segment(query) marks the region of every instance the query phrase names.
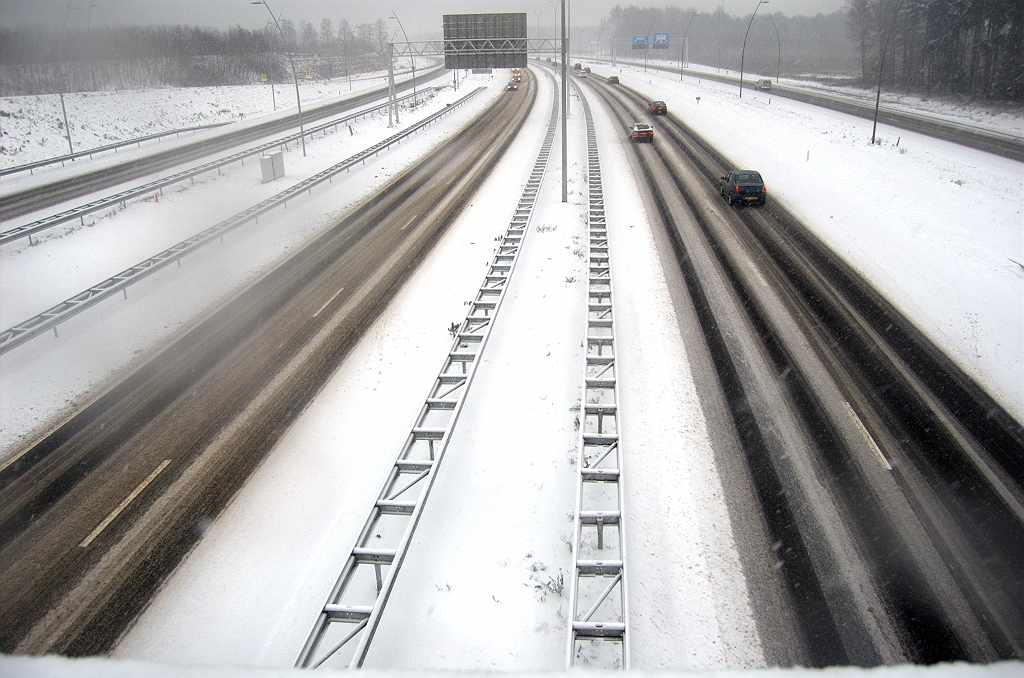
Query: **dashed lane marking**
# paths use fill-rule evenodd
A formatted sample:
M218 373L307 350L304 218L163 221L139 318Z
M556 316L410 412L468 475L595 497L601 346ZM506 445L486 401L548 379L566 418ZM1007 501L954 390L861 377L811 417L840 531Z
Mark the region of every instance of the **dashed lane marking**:
M342 287L336 292L332 296L328 301L324 303L312 317L314 318L318 317L321 312L338 297L338 295L346 288Z
M84 548L89 546L102 532L125 509L169 464L171 460L165 459L155 470L132 491L100 524L80 543L80 547Z

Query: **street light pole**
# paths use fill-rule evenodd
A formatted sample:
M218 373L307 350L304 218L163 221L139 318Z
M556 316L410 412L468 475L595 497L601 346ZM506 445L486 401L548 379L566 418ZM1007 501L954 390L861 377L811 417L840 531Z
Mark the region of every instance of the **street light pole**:
M394 19L397 21L403 33L407 45L410 45L410 55L412 74L412 78L414 101L414 105L417 103L416 90L415 60L412 54L412 49L408 37L400 20L392 9L392 14L389 18Z
M743 44L743 47L741 51L741 68L740 73L739 96L742 99L743 75L744 69L745 47L750 28L757 11L761 4L768 4L768 0L759 0L758 4L755 8L755 10L748 25Z
M559 3L563 0L549 0L549 4L553 5L553 11L554 17L553 21L554 35L554 39L557 40L560 34L558 29L559 7ZM564 11L563 13L563 21L564 19Z
M688 57L688 32L693 20L697 13L695 10L690 19L684 32L683 42L685 53L685 61L687 68L689 64ZM683 64L681 58L680 71L680 79L682 82L683 76Z
M771 20L777 36L778 52L777 68L777 72L776 83L779 82L781 62L781 43L776 23L774 19L773 15L769 14L769 17Z
M887 51L889 42L895 29L895 24L903 4L903 0L901 0L894 14L893 19L888 36L886 38L880 57L880 65L873 124L871 144L874 145L876 136L877 121L880 102L880 94L884 69L884 58Z
M295 83L296 95L300 128L300 137L304 158L306 155L306 149L304 135L304 129L298 79L293 58L290 52L287 52L293 74L293 78ZM284 44L285 37L278 21L276 17L265 0L252 0L251 5L262 5L266 7L277 28Z
M561 66L562 86L562 195L562 203L567 202L567 93L566 44L566 15L565 0L561 0L561 54L562 62Z
M66 39L66 22L72 6L72 0L69 0L63 21L59 49L59 56L58 60L61 71L61 77L57 79L60 85L59 92L66 136L69 146L69 155L74 154L69 123L65 103L64 96L65 82L67 71L63 58L63 53L64 43Z

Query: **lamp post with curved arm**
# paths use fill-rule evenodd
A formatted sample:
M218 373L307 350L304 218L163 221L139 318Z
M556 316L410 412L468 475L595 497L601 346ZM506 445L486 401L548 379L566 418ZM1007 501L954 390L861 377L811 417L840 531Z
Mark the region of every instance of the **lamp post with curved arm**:
M884 58L889 46L889 42L895 30L895 25L904 1L901 0L894 14L891 26L888 34L886 37L880 56L880 61L878 83L876 95L876 100L873 123L871 145L875 144L878 114L880 102L880 94L884 69Z
M777 68L777 72L776 83L779 82L781 62L781 43L776 23L772 14L768 14L771 20L777 36L778 52Z
M300 125L300 137L304 158L306 155L306 149L304 135L304 129L298 80L293 58L289 51L288 56L293 73L293 77L295 84L299 123ZM278 30L283 42L285 42L285 37L278 21L276 17L265 0L252 0L251 5L262 5L266 7Z
M61 37L59 45L59 54L58 59L61 70L61 74L58 79L59 85L59 95L64 122L64 128L69 146L69 154L74 154L69 123L64 98L65 81L67 77L67 70L63 56L64 43L66 39L66 24L68 16L72 8L72 0L69 0L62 24Z
M549 0L549 4L551 4L553 8L554 20L554 34L555 40L558 40L560 34L558 29L559 23L558 24L559 14L559 4L562 0ZM559 48L558 52L561 53L561 49Z
M412 75L412 80L414 100L415 105L417 101L416 93L415 66L415 61L411 51L411 44L410 46L410 55ZM400 20L393 10L392 14L389 18L397 21L408 46L409 40Z
M768 4L768 0L759 0L758 4L755 8L755 10L748 25L743 44L743 47L741 51L741 65L739 87L739 97L742 98L744 64L745 52L745 46L754 17L761 4Z
M691 24L697 13L698 12L694 11L690 19L684 32L683 43L686 56L685 61L687 66L689 65L688 58L688 32L690 28ZM680 79L682 82L683 76L683 67L681 64L680 69Z

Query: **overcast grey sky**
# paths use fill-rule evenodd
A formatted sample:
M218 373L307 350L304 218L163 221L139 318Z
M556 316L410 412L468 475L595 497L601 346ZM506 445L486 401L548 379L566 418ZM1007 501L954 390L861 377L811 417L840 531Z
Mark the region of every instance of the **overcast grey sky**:
M353 25L386 17L394 10L413 39L440 35L442 14L489 12L528 12L531 38L539 17L542 34L551 28L554 9L551 0L385 0L378 2L343 0L267 0L274 12L297 23L304 18L318 27L321 19L330 18L335 28L341 19L346 19ZM263 27L268 17L264 7L250 5L250 0L73 0L67 25L85 28L88 8L92 4L91 25L118 24L181 24L222 28L237 26L253 29ZM67 0L0 0L0 24L7 27L29 24L60 26L68 6ZM610 0L570 0L572 12L571 25L597 25L615 4L662 7L672 5L709 11L721 5L723 0L691 0L658 2ZM829 13L842 7L844 0L772 0L767 9L789 15ZM748 15L757 4L757 0L724 0L725 12L734 15Z

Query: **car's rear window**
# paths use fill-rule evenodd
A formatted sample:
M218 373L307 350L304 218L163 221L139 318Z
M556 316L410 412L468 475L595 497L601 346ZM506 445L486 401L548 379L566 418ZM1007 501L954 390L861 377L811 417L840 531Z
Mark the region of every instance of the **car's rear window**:
M763 183L761 176L755 172L744 172L742 173L738 173L734 175L734 181L738 184L746 184Z

